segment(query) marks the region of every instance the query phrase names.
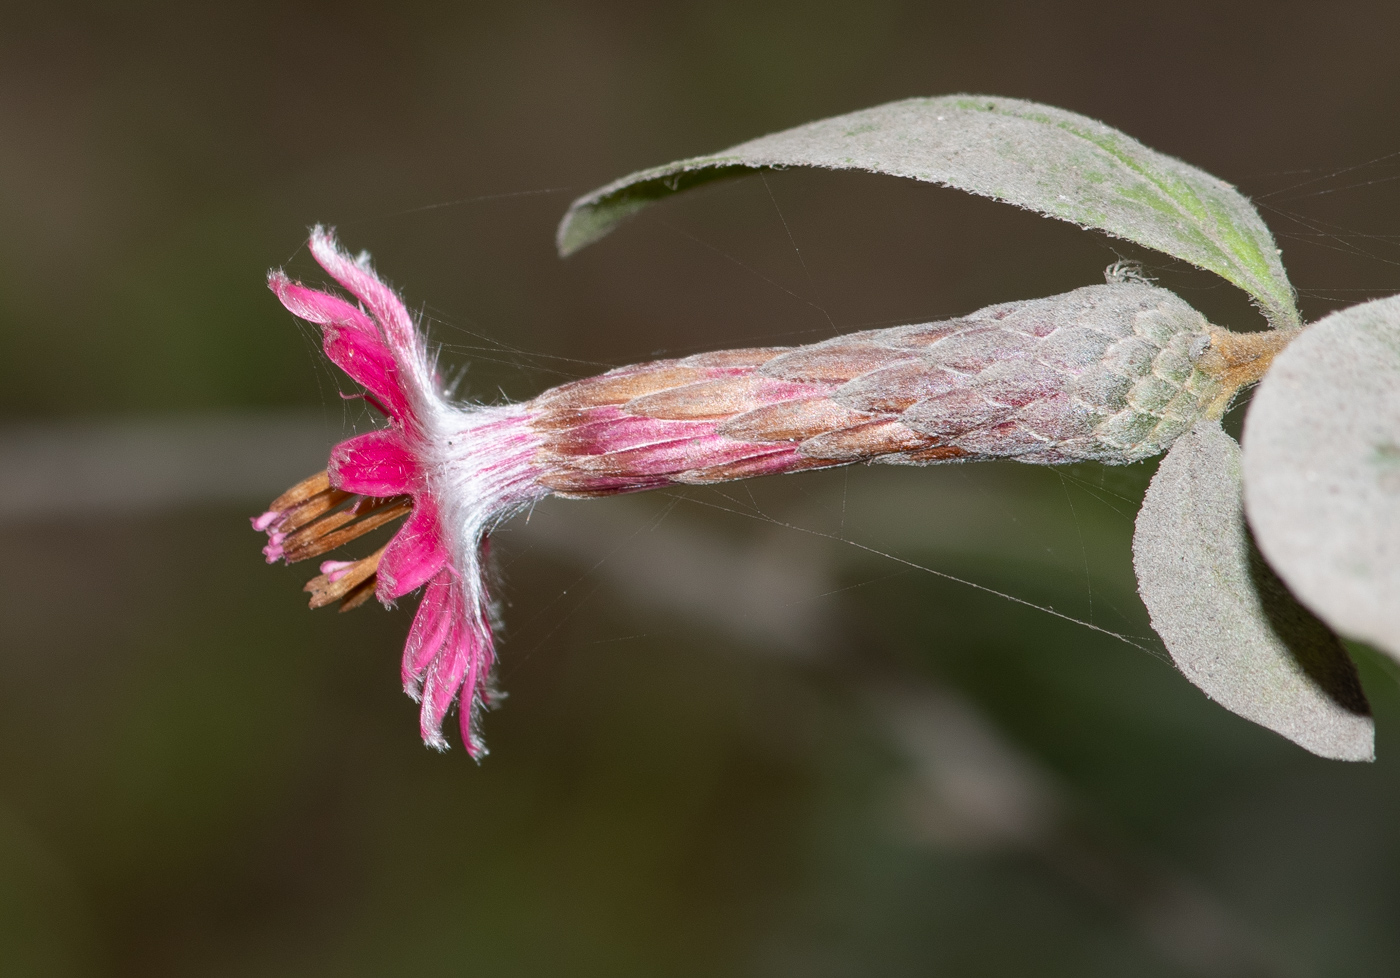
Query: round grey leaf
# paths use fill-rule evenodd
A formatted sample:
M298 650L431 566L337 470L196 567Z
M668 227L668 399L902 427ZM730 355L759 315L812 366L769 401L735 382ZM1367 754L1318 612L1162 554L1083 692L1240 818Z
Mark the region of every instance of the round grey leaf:
M1255 394L1247 417L1244 440L1245 501L1249 519L1264 554L1299 598L1340 633L1371 643L1400 659L1400 295L1343 310L1309 328L1279 355Z

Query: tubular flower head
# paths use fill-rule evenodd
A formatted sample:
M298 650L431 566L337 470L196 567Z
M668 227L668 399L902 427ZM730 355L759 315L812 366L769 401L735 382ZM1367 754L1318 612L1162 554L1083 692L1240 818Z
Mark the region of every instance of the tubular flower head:
M318 556L395 519L407 517L387 545L359 561L327 561L307 587L314 608L339 600L344 611L375 595L386 605L421 587L424 591L404 651L401 675L407 692L421 702L421 734L430 746L446 748L441 725L453 702L459 702L463 740L474 758L485 753L476 722L491 696L489 682L494 659L490 605L482 568L487 535L495 524L546 493L535 481L534 455L541 440L528 426L524 406L488 407L452 405L442 395L424 338L399 297L374 274L365 255L356 260L341 250L330 231L316 228L309 245L319 265L360 303L357 307L339 297L292 282L280 270L269 274L269 286L291 313L322 328L325 355L365 389L365 397L387 414L389 426L345 440L332 448L327 470L290 489L252 523L267 534L266 559L292 562Z
M327 560L307 587L313 608L339 601L344 611L377 596L383 604L424 589L404 650L402 676L406 691L421 702L421 732L428 745L445 749L442 721L457 702L464 742L474 758L485 752L476 724L492 697L493 618L483 570L490 530L543 496L589 497L677 484L703 484L861 462L913 464L1005 458L1046 465L1087 460L1123 465L1161 452L1207 411L1219 411L1232 386L1224 382L1228 336L1171 293L1142 283L1113 281L1051 298L992 306L959 319L856 333L806 347L729 350L626 367L554 388L521 405L483 406L450 403L442 393L425 339L399 297L374 274L366 257L350 258L327 230L316 228L309 244L317 262L359 305L270 273L268 284L289 311L322 328L324 351L388 417L388 426L347 440L332 448L327 469L287 491L252 523L267 535L266 559L293 562L324 554L378 527L407 517L386 546L359 560Z

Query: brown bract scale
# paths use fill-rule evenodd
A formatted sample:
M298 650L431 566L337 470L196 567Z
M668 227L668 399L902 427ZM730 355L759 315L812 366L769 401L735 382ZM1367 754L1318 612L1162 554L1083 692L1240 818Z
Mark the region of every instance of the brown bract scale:
M1136 282L1117 282L1032 301L1001 304L949 321L865 331L802 347L735 350L632 366L550 390L530 403L531 427L541 435L539 484L561 495L588 496L638 490L667 484L704 483L864 461L909 464L993 458L1052 464L1091 460L1123 465L1159 453L1227 394L1248 352L1171 292Z

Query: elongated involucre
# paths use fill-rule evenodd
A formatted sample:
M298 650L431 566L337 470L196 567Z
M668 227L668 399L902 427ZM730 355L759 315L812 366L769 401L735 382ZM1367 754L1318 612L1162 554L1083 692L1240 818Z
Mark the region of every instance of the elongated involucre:
M1039 300L998 305L954 320L856 333L806 347L733 350L628 367L555 388L524 404L481 406L449 403L439 388L425 338L399 297L374 275L366 257L350 258L327 232L317 228L310 249L325 270L360 301L358 306L272 273L269 284L288 310L323 329L325 351L389 417L388 427L354 437L332 448L327 470L290 489L253 523L268 534L267 558L291 562L319 556L393 520L408 516L387 546L357 561L328 560L307 587L313 608L339 601L343 611L376 596L386 605L421 587L423 597L408 636L402 667L405 689L422 702L421 730L426 743L446 747L440 727L456 702L464 740L474 757L484 752L475 721L489 694L494 661L493 610L482 573L488 534L497 523L546 495L597 496L679 483L700 484L865 461L915 464L993 458L1048 464L1088 460L1124 464L1159 453L1198 419L1220 395L1220 383L1198 365L1212 344L1212 329L1199 314L1167 290L1122 281Z
M1212 341L1205 318L1173 294L1146 284L1122 283L1087 287L1052 298L995 305L958 319L855 333L805 347L732 350L628 367L550 390L529 404L530 426L542 435L540 484L563 495L599 495L676 483L700 484L863 461L909 464L999 458L1049 465L1087 460L1123 465L1157 454L1194 423L1220 392L1219 382L1196 366Z

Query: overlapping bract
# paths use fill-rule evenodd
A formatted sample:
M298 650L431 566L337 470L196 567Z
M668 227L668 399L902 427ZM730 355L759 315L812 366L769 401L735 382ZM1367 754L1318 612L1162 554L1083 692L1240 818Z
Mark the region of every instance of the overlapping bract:
M700 484L863 461L911 464L1001 458L1046 465L1088 460L1120 465L1155 455L1195 422L1219 395L1219 383L1196 366L1212 341L1209 323L1171 292L1139 283L1120 282L1087 287L1049 298L991 306L958 319L860 332L804 347L733 350L628 367L546 391L531 403L532 425L543 434L541 482L559 494L598 495L675 483Z

